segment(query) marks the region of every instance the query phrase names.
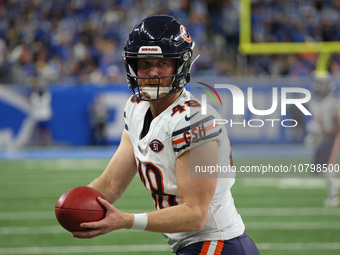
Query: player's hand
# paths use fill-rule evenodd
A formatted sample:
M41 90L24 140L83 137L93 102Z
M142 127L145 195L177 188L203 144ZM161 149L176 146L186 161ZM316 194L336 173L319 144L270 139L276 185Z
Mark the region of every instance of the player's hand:
M74 237L82 239L89 239L101 235L105 234L112 231L124 228L131 228L133 221L133 214L127 214L123 213L112 205L106 200L99 197L98 198L99 203L106 209L106 214L104 218L100 221L84 223L80 224L80 227L84 228L84 231L80 231L72 232Z

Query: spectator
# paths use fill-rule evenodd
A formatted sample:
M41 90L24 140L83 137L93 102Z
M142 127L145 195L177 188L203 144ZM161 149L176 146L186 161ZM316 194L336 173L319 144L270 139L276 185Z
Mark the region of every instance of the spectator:
M308 136L313 138L316 144L316 151L314 157L313 164L318 167L316 173L320 174L325 178L326 182L328 197L324 202L325 206L334 207L340 206L340 201L337 180L336 181L337 174L332 167L336 164L340 147L340 104L338 99L335 94L335 86L329 77L323 77L316 80L312 87L314 92L315 98L312 103L311 108L313 114L314 120L311 124L313 132Z
M12 69L12 73L1 79L6 82L25 84L23 77L38 77L49 83L78 84L89 84L89 77L84 77L84 70L91 68L94 78L90 79L97 84L113 83L124 83L123 70L123 62L120 51L131 26L143 17L157 13L171 14L187 24L192 33L193 39L197 42L196 50L203 53L195 68L199 75L223 75L236 74L235 64L239 58L238 48L239 26L239 1L235 0L218 1L214 0L141 1L135 0L126 1L66 0L52 0L50 1L8 1L0 5L0 40L6 43L0 43L0 71ZM281 0L254 0L252 4L252 42L301 42L340 41L340 30L336 29L340 21L340 10L338 1L330 0L293 0L289 1ZM315 67L316 58L310 64L295 56L299 72L283 67L283 71L270 67L278 60L276 56L269 55L264 57L248 56L247 67L249 73L257 75L308 75ZM291 60L291 56L283 55L282 61L286 63Z
M51 99L52 101L51 94L41 85L40 85L38 80L34 78L33 82L32 89L30 96L31 113L36 123L36 127L34 135L35 143L39 146L48 146L52 145L52 137L50 121L51 121L52 114Z
M108 118L108 108L106 104L104 98L105 100L104 94L98 94L95 99L93 103L90 108L90 114L92 130L92 140L91 144L94 145L105 145L107 144L106 137L106 125Z

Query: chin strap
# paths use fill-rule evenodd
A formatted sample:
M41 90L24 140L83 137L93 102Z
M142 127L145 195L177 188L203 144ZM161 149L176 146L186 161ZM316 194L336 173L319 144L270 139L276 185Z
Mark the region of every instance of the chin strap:
M200 56L200 54L198 54L195 59L191 62L189 70L189 75L191 73L191 69L194 63ZM193 51L195 46L195 42L193 42L192 45L191 49L193 53Z
M158 99L159 95L164 94L168 94L172 88L172 87L141 87L141 90L143 94L148 94L151 100L152 99Z
M191 73L191 69L194 63L200 56L200 55L199 53L193 61L192 61L190 66L189 73Z

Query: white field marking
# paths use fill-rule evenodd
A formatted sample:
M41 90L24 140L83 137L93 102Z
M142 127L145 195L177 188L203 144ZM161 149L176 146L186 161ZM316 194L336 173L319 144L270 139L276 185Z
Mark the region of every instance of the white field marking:
M340 222L247 222L246 225L246 229L257 230L332 230L330 229L340 230Z
M305 242L307 243L256 243L257 247L261 250L340 250L340 243L320 243L312 242L314 243L309 243Z
M53 210L49 211L41 211L21 212L0 212L0 220L13 221L32 220L47 220L56 219L55 214ZM142 213L148 211L147 209L143 210L124 210L124 212L131 213Z
M103 171L103 167L97 162L103 160L89 159L78 160L68 159L59 159L57 160L53 160L27 161L22 165L22 169L27 170L48 170L75 171L91 170L96 171Z
M16 188L16 192L14 193L6 192L8 193L0 193L0 204L2 200L24 200L26 203L28 199L29 200L43 199L47 200L52 199L50 195L46 195L41 188L37 188L32 185L32 189L31 187L28 193L26 186ZM123 204L133 204L137 206L139 205L143 206L149 202L151 205L151 201L149 199L149 194L145 194L139 187L134 188L132 187L128 189L130 192L134 192L134 195L126 195ZM16 180L15 183L20 186L20 181L24 184L28 182L24 180ZM69 180L72 182L71 178L67 178L69 179L65 179L64 184ZM56 203L58 198L55 194L54 198ZM46 190L48 186L48 182L43 183L45 184ZM61 195L65 190L61 190L58 195ZM84 185L82 186L86 186L85 182ZM40 181L44 182L44 180ZM1 188L1 182L0 185Z
M55 219L55 215L53 211L52 210L50 211L41 211L21 212L0 212L0 220L13 221L32 220L40 220L51 219Z
M35 234L39 235L42 234L46 235L47 234L66 234L71 235L71 233L67 231L57 224L56 225L44 226L16 226L0 227L0 235L30 235ZM139 230L121 229L120 232L131 231L137 231Z
M237 208L239 212L242 216L340 216L340 208L333 208L311 207L303 207L299 208L291 207L284 208L277 207L273 208Z
M21 235L25 235L30 234L28 235L37 234L56 234L69 233L60 226L24 226L20 227L16 226L12 226L8 227L0 227L0 235L16 235L20 234Z
M279 184L278 187L282 189L289 189L293 188L298 189L325 189L326 187L326 183L324 178L307 179L303 178L294 179L292 178L285 178L287 179L282 179ZM339 179L335 179L335 184L336 182L338 186L340 184L340 180Z
M144 244L145 245L121 245L85 246L65 246L43 247L31 247L9 248L0 248L0 254L8 254L6 255L13 254L63 254L67 253L84 254L109 253L113 254L115 252L133 253L138 252L151 252L168 251L172 251L168 245Z
M0 254L12 255L15 254L60 254L71 253L78 254L109 253L113 254L115 252L127 253L138 252L150 252L169 251L170 254L170 249L168 245L154 244L134 245L128 244L130 245L114 245L92 246L65 246L43 247L31 247L9 248L0 248ZM312 242L314 243L257 243L258 248L261 250L340 250L340 243L318 243Z
M242 178L237 179L237 181L242 183L242 184L246 186L267 187L273 187L281 189L289 189L293 188L298 189L325 189L326 187L325 179L320 177L312 178L297 178L279 177L277 178L258 178L254 179ZM340 179L336 179L336 183L340 186Z
M294 208L290 207L286 208L282 208L276 207L278 208L237 208L239 212L242 216L273 216L277 217L282 216L340 216L340 208L333 208L311 207ZM0 212L0 220L13 221L36 220L48 220L55 219L55 215L53 210L49 211L42 211L20 212ZM146 209L142 210L124 210L124 212L131 213L142 213L150 210Z
M246 222L246 230L307 230L340 230L340 222ZM16 226L0 227L0 235L16 235L39 234L70 234L59 225L51 225L49 226ZM118 231L122 232L131 231L123 229Z

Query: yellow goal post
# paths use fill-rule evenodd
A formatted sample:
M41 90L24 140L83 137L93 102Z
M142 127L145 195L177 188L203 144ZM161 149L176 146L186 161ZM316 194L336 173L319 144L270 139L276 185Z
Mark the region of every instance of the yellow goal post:
M239 46L239 51L244 54L281 54L304 53L308 53L312 52L319 53L319 55L316 66L316 73L321 75L327 73L329 61L331 54L336 53L340 53L340 42L335 41L329 42L304 42L300 43L288 42L281 43L277 42L259 43L253 43L251 40L251 0L240 0L240 33L239 37L240 41Z

